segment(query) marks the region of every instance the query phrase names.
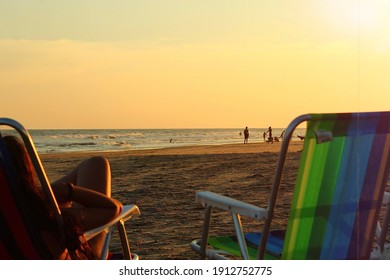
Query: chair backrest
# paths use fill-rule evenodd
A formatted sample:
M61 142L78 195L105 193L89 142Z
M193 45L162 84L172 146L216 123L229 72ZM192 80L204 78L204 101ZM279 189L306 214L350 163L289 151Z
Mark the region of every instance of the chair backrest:
M15 179L17 175L13 167L2 137L0 132L0 259L52 259L53 257L43 241L39 229L34 226L32 222L31 211L28 207L21 187ZM16 129L21 137L29 153L40 180L40 183L45 192L52 196L51 189L34 146L28 133L20 124L12 120L0 118L0 125L5 125ZM59 206L56 203L50 206L54 209ZM52 199L56 200L53 195ZM59 211L56 215L60 215Z
M23 198L20 188L12 178L11 175L13 171L6 156L6 152L3 148L2 138L0 137L0 212L0 229L1 233L0 246L0 259L42 259L43 257L40 248L37 243L31 227L29 227L29 221L27 217L28 214L22 202Z
M316 114L308 115L304 118L308 120L306 135L298 172L282 255L283 259L369 259L377 221L388 175L390 163L390 112L375 112L371 113Z

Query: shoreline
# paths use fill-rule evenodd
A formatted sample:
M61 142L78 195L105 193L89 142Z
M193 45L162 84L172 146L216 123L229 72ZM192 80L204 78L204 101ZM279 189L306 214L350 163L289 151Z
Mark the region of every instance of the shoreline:
M240 143L234 144L199 145L197 145L149 149L130 150L112 151L79 151L65 152L43 153L39 153L39 156L43 158L62 158L80 156L93 156L97 155L110 156L136 156L159 155L178 155L221 154L234 154L249 153L280 152L282 142L276 142L272 144L262 142L258 143L252 143L244 144ZM291 141L289 145L289 151L295 152L301 150L303 146L303 141Z

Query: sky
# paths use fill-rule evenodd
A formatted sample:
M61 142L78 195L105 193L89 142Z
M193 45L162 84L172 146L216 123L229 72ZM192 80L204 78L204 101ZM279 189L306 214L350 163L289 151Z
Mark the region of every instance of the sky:
M200 128L285 127L296 116L307 113L377 111L390 110L390 0L272 0L267 1L249 0L69 0L0 0L0 77L1 117L12 117L31 129L96 128Z

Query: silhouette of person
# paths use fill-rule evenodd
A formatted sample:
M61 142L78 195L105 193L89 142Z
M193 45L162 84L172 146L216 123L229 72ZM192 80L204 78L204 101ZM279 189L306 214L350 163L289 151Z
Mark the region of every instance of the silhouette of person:
M244 144L247 144L248 143L249 135L249 131L247 126L244 131Z
M270 143L273 143L272 130L271 126L270 126L267 131L266 133L268 133L268 141L266 142Z

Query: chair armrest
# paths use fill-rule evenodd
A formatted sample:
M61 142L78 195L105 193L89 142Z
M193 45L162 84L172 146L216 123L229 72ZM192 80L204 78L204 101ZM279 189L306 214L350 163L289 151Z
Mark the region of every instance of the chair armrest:
M207 191L202 192L196 192L196 201L200 202L205 207L212 206L226 211L235 213L240 215L245 216L251 217L257 219L262 219L267 217L268 211L269 210L259 207L234 199L214 193Z
M97 235L102 232L108 229L117 223L122 220L124 222L125 222L131 218L136 215L140 215L140 211L137 205L123 205L121 213L114 219L112 220L108 223L99 227L89 230L84 233L84 237L88 240L89 240Z

